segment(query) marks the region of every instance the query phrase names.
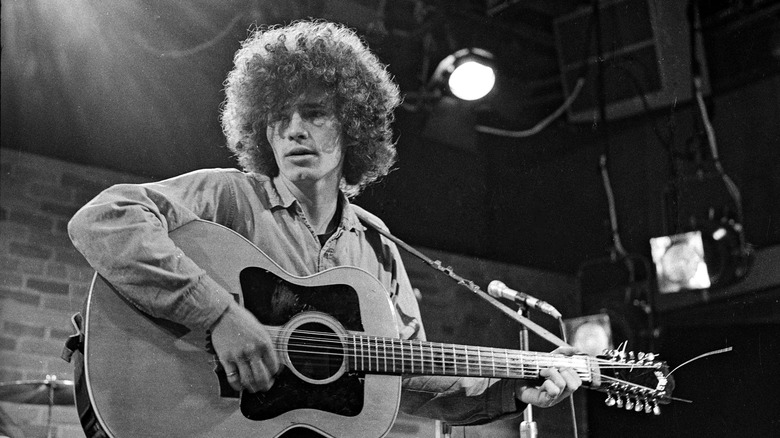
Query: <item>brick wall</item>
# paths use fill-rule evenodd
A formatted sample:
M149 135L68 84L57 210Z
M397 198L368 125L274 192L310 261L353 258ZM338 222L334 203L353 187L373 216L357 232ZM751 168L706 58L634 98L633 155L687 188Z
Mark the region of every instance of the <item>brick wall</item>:
M77 209L104 188L119 182L139 182L139 177L76 165L2 148L0 157L0 383L22 380L43 380L49 375L68 380L73 378L72 366L59 358L64 340L72 333L70 317L80 309L88 291L93 271L71 245L66 232L67 221ZM0 402L0 406L27 437L47 437L48 407L41 405ZM52 412L52 436L60 438L83 436L74 406L55 406Z

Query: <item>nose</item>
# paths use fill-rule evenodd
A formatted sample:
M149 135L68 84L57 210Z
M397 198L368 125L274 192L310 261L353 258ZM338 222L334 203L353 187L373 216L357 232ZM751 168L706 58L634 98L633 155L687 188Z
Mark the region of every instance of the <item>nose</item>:
M303 119L297 110L292 113L285 129L284 136L290 140L302 140L307 139L309 135Z

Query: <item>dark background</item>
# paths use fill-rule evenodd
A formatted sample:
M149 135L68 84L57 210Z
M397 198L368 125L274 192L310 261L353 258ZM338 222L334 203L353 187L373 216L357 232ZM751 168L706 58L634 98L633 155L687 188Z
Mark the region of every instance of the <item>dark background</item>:
M591 2L574 0L456 1L369 0L227 1L135 0L119 2L88 0L62 2L28 0L2 2L2 152L22 151L158 179L199 168L236 166L224 145L218 117L223 79L231 67L232 56L252 24L274 24L311 16L341 21L357 29L389 68L407 97L395 124L399 161L394 171L355 201L382 217L397 236L414 245L576 276L580 282L584 314L607 307L626 322L630 336L641 338L645 320L637 322L629 295L654 298L652 268L640 279L625 279L624 265L615 260L607 194L599 170L599 157L606 156L622 246L636 261L650 259L649 238L684 230L692 217L702 220L709 212L735 209L714 169L699 117L690 99L690 83L678 83L671 101L599 122L592 117L583 121L564 116L534 137L510 138L476 132L476 124L518 130L530 127L559 107L570 89L562 83L561 57L579 43L584 57L596 55L592 26L570 26L556 33L556 19L587 11ZM756 436L778 432L776 378L778 303L777 265L768 264L770 272L751 272L755 287L668 298L656 315L657 333L643 339L676 364L706 351L734 344L736 352L680 371L678 395L702 402L670 407L672 415L649 420L645 427L609 414L591 415L592 436L611 436L613 428L660 434L727 436L751 429ZM716 133L722 166L740 190L746 240L762 255L780 243L780 31L776 1L721 1L701 2L701 49L697 53L707 85L706 101ZM418 92L441 58L469 45L492 50L500 64L497 88L484 102L463 104L447 96L420 102ZM673 22L659 14L652 21L656 38L668 38L674 54L656 49L655 64L630 63L631 73L616 76L620 64L605 75L607 97L620 91L640 97L653 88L652 73L658 66L691 77L686 17ZM629 12L638 5L659 12L667 2L627 0L603 16L602 53L621 47L642 24ZM593 68L578 105L591 108L599 100Z

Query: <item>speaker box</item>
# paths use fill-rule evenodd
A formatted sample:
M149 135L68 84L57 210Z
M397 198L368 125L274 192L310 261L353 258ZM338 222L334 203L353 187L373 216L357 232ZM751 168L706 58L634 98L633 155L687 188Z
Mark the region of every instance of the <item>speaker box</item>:
M686 11L687 1L616 0L599 2L599 19L601 26L602 65L606 119L617 119L631 116L647 110L657 109L692 99L689 27ZM583 7L572 13L553 20L564 95L570 96L578 79L583 75L586 80L585 86L568 111L569 120L573 122L590 122L598 117L597 101L596 30L591 7ZM696 56L702 66L703 91L708 95L709 87L703 56ZM703 54L702 44L697 37L697 54Z

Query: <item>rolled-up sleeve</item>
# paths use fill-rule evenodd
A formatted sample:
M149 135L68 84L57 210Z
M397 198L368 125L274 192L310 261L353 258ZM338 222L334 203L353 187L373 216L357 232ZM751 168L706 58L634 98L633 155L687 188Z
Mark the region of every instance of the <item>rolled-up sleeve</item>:
M407 414L442 420L454 425L473 425L485 423L501 418L510 418L519 414L525 406L515 399L514 383L510 380L464 377L421 377L407 377L403 379L403 393L400 409Z
M218 173L198 171L158 183L138 184L120 184L105 190L79 210L68 223L68 231L73 244L84 256L91 266L119 291L126 298L144 312L157 317L163 317L191 328L207 328L216 321L234 298L222 288L176 246L168 236L169 232L198 218L219 222L230 221L228 215L232 211L230 191L222 182Z

